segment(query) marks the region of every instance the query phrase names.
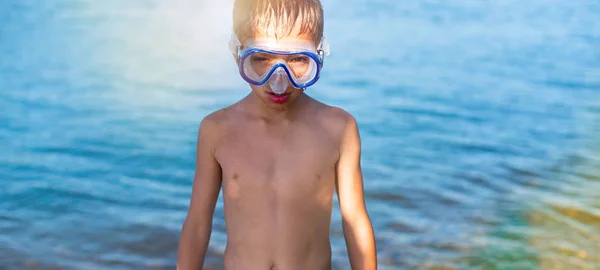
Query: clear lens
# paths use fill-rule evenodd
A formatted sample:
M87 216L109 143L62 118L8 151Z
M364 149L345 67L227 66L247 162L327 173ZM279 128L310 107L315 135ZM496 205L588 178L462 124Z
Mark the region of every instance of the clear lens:
M263 81L268 74L277 66L283 64L288 70L293 80L298 84L306 83L315 78L317 71L317 62L309 56L305 54L279 54L259 51L246 56L242 64L245 75L250 79L257 82Z

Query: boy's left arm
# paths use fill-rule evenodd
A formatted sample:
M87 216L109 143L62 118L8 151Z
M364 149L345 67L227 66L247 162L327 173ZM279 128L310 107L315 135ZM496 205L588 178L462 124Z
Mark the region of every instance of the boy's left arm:
M348 114L347 120L342 137L340 148L340 156L336 168L337 172L336 185L342 218L343 230L351 266L353 270L373 270L377 269L376 248L374 234L371 222L366 209L364 195L362 173L360 162L361 154L361 146L358 128L355 118Z

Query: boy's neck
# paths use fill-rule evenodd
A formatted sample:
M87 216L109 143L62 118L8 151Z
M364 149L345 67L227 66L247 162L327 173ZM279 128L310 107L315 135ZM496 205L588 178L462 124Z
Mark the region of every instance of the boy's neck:
M247 103L249 111L253 114L262 119L268 122L273 123L279 123L293 120L306 102L307 100L307 96L305 93L301 93L292 103L288 104L284 107L278 108L271 107L266 104L256 96L252 92L247 98Z

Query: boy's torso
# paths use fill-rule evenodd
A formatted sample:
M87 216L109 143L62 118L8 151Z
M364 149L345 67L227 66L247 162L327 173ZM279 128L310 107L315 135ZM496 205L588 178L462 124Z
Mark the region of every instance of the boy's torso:
M279 124L271 124L262 119L250 116L233 107L225 112L221 126L224 135L220 139L215 149L215 155L222 169L222 181L225 217L228 240L225 256L225 268L233 269L331 269L331 254L329 236L332 203L335 187L336 163L339 157L339 139L343 125L339 120L343 119L337 109L312 101L310 107L292 121Z

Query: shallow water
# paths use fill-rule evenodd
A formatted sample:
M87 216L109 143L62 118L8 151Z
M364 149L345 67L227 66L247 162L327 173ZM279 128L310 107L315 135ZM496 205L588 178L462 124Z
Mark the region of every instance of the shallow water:
M379 265L384 269L600 269L600 69L600 4L596 1L455 1L325 0L326 32L334 52L327 60L322 80L309 93L322 101L349 110L359 122L363 144L363 169L368 207L376 231ZM122 1L60 0L54 1L0 0L0 242L0 269L172 269L175 263L178 233L185 215L191 190L197 125L205 114L243 98L247 91L227 50L230 22L231 1ZM208 262L212 268L219 269L226 236L220 199L217 209ZM349 269L338 210L335 206L332 228L333 259L337 269Z

